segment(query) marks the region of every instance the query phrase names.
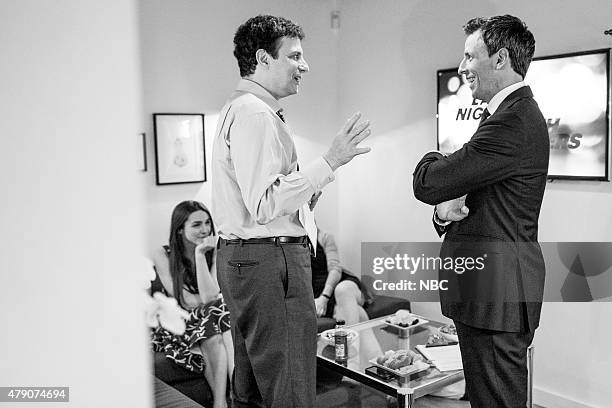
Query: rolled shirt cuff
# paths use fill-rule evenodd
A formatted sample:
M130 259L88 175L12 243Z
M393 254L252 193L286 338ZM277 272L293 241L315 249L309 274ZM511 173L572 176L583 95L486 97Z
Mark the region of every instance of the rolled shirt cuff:
M445 221L441 220L438 215L437 213L437 209L434 209L434 214L433 219L436 224L443 227L449 225L452 221L449 220Z
M321 156L300 169L300 171L309 181L315 190L317 192L323 189L326 185L335 180L335 176L332 169L322 156Z

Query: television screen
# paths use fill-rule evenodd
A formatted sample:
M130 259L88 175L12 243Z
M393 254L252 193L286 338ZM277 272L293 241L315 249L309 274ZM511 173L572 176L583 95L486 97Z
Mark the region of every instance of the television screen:
M550 142L549 178L608 180L609 118L609 100L610 78L609 70L610 50L604 49L577 53L535 58L530 66L524 82L531 87L535 98L547 122ZM472 98L470 89L455 69L438 70L438 149L445 153L451 153L457 150L470 139L477 127L486 103Z

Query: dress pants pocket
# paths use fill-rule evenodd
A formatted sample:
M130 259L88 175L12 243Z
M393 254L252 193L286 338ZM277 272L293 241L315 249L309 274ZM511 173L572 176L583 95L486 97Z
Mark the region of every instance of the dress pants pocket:
M259 262L254 260L230 260L227 262L229 266L236 269L237 271L238 276L242 277L245 273L248 273L249 269L250 269L259 265Z
M240 268L241 267L247 267L252 266L259 265L259 261L247 260L231 260L227 263L231 266Z

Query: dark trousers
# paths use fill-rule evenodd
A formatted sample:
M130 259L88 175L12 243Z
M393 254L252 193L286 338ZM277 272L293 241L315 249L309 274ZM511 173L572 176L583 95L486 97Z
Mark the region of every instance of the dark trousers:
M466 389L472 408L525 408L527 400L527 349L533 340L534 332L521 333L503 332L477 328L455 321L463 363L466 385Z
M221 241L217 254L217 265L219 284L230 312L235 352L235 368L232 391L233 407L308 408L314 407L316 388L316 317L311 279L309 244L262 244L226 245Z

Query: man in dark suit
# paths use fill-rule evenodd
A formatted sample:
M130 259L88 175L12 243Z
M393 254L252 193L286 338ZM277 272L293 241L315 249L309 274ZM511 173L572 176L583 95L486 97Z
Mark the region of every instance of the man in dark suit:
M546 182L549 156L549 142L546 124L529 87L522 82L535 50L535 38L521 20L511 15L471 19L464 27L466 38L464 56L459 68L474 97L489 103L476 133L461 149L446 157L438 152L426 154L415 168L413 185L416 199L435 206L434 223L440 236L445 235L440 257L466 260L470 257L481 260L466 271L440 268L440 279L448 279L448 291L440 290L442 314L454 320L458 333L466 379L466 388L473 408L525 407L527 396L527 378L526 353L538 326L543 293L545 266L537 239L539 214Z

